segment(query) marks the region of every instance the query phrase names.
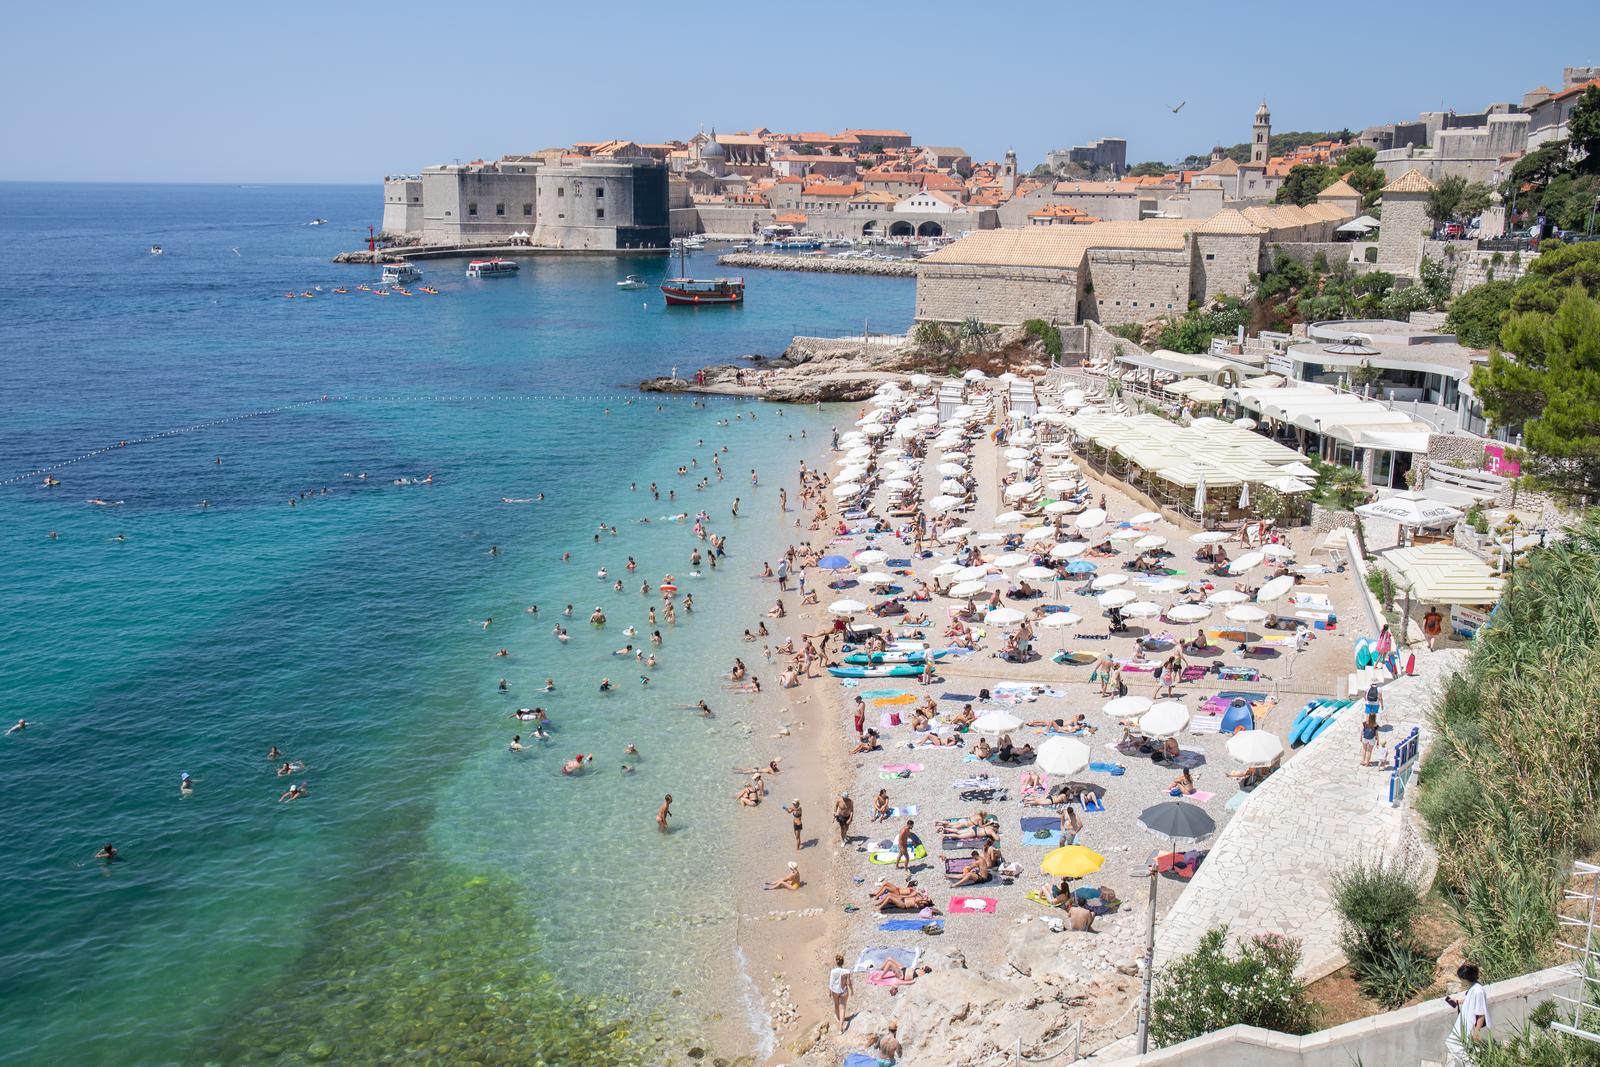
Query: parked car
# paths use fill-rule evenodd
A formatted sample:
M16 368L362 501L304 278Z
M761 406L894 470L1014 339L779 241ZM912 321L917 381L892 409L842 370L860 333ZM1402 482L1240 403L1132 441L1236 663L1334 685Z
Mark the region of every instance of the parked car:
M1463 234L1463 226L1458 222L1448 222L1441 229L1441 234L1442 238L1448 240L1461 238Z

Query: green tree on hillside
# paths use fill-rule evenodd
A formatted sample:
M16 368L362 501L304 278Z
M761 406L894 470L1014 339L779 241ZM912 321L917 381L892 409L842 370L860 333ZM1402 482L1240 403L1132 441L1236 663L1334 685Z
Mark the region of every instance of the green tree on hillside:
M1547 241L1542 244L1540 254L1531 261L1525 274L1517 283L1510 307L1513 312L1539 311L1554 313L1572 286L1579 285L1592 295L1600 295L1600 244L1586 243L1567 245L1558 241Z
M1167 164L1157 161L1146 161L1133 165L1127 172L1131 177L1150 176L1159 177L1169 172L1169 168Z
M1481 213L1489 205L1491 193L1487 186L1482 183L1469 183L1463 176L1451 175L1439 180L1428 194L1425 211L1436 226L1455 219L1469 219Z
M1578 285L1568 290L1556 312L1528 311L1513 313L1500 332L1504 348L1516 354L1514 360L1499 352L1491 354L1489 365L1475 369L1471 381L1487 415L1501 426L1521 426L1535 482L1573 500L1593 501L1600 496L1600 304Z
M1275 203L1286 203L1302 206L1314 202L1318 193L1336 180L1336 175L1331 168L1313 164L1297 164L1291 168L1290 173L1276 192Z
M1584 156L1578 163L1579 168L1589 173L1600 173L1600 87L1591 85L1581 94L1568 119L1569 138L1574 150Z
M1508 314L1516 284L1508 280L1497 280L1469 289L1458 296L1450 305L1446 320L1446 329L1455 335L1460 343L1473 348L1487 349L1499 344L1501 329Z
M1369 146L1355 146L1348 150L1339 157L1339 166L1347 168L1353 168L1363 166L1369 166L1375 163L1377 153L1375 149Z

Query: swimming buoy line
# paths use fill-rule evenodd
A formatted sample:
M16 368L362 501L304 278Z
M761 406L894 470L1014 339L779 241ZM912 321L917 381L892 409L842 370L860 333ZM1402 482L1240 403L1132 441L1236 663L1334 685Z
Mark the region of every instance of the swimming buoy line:
M205 421L136 438L125 439L117 444L97 448L69 458L0 480L0 487L19 484L103 455L138 445L158 443L164 440L232 423L279 414L314 405L328 403L457 403L583 401L615 403L620 405L638 398L633 394L602 395L486 394L457 396L443 395L356 396L346 397L325 396ZM657 403L667 400L681 400L676 396L664 395Z

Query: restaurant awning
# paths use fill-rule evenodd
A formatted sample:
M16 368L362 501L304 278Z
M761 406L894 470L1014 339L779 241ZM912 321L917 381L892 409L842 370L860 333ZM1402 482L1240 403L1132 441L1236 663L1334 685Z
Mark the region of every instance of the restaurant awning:
M1463 549L1447 545L1422 545L1391 550L1380 555L1380 560L1399 577L1401 590L1407 590L1415 601L1437 604L1483 605L1497 603L1505 584L1487 563Z

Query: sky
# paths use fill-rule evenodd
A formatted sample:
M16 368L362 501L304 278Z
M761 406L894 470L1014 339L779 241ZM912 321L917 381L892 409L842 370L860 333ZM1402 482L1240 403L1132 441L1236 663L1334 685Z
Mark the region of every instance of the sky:
M0 180L272 182L369 182L429 165L615 137L647 142L688 138L698 130L891 128L909 131L920 144L959 145L981 160L1015 149L1025 171L1050 149L1111 135L1129 140L1129 161L1167 160L1246 140L1256 104L1268 99L1276 131L1352 128L1413 117L1421 110L1475 111L1541 84L1558 86L1565 65L1600 64L1600 5L1589 0L1503 2L1269 3L1030 3L723 2L595 0L585 3L367 3L72 3L11 0L0 21Z

